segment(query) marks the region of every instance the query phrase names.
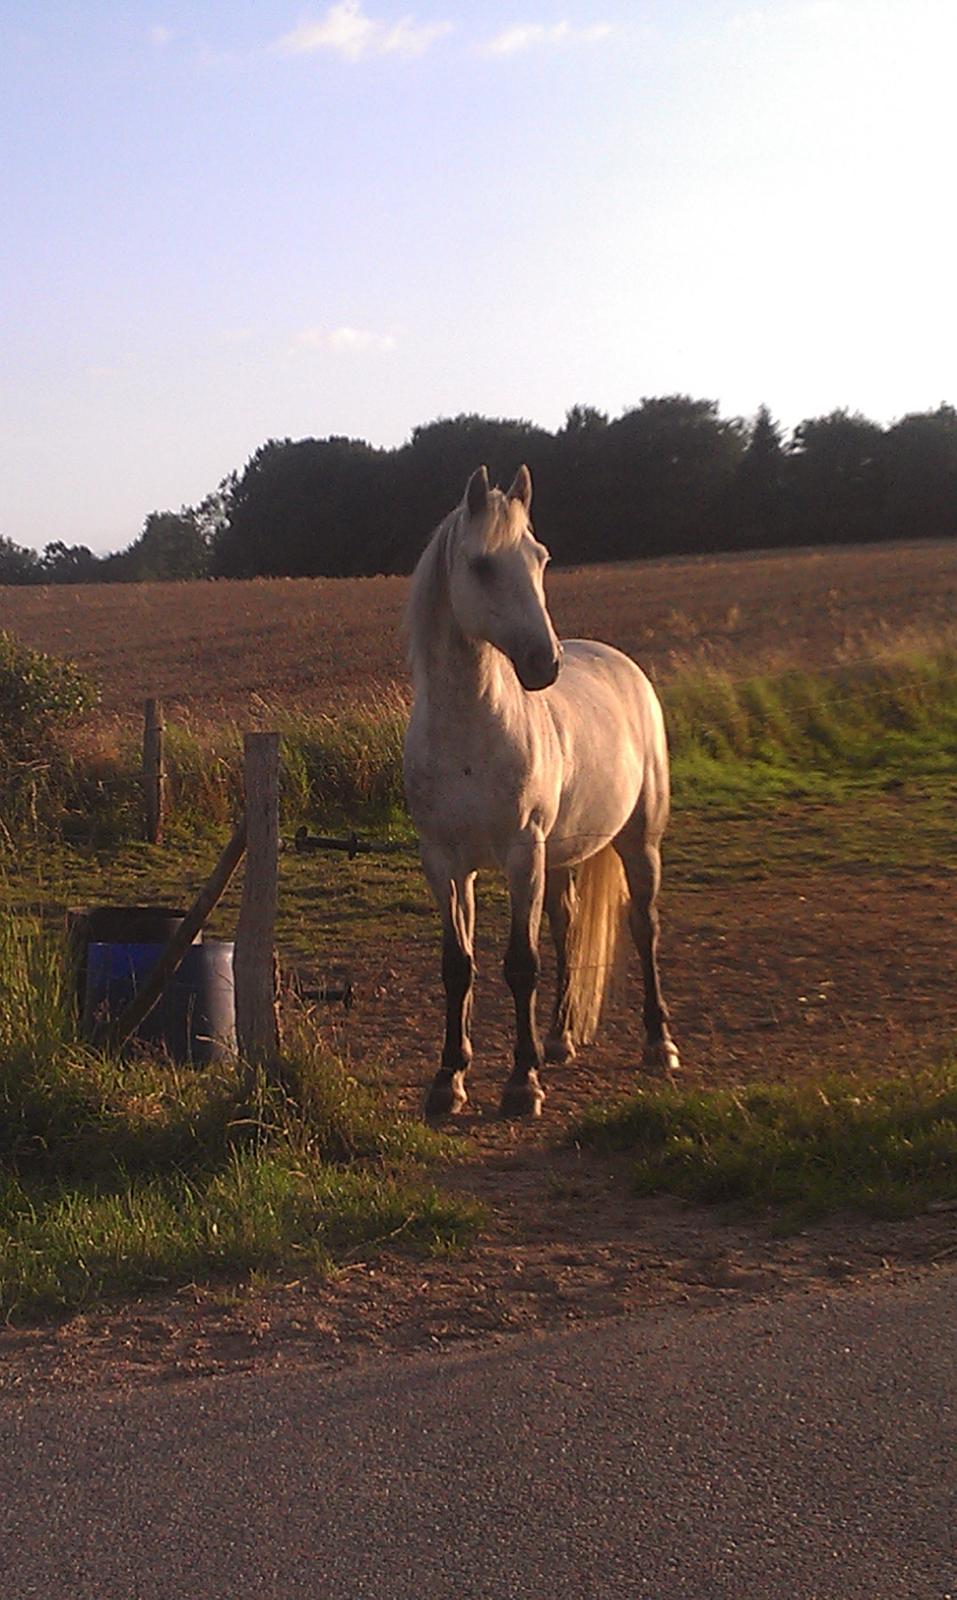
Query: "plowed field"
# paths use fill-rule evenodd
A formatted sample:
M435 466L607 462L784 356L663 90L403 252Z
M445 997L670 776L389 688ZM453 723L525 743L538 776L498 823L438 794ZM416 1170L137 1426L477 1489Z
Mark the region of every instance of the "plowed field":
M314 712L373 695L384 684L406 681L401 621L409 580L382 577L0 589L0 628L11 629L29 645L72 658L101 685L103 710L124 715L137 711L144 696L156 695L200 713L241 712L253 696ZM548 584L552 613L561 636L599 636L631 653L646 669L663 676L677 663L698 659L747 669L776 663L818 666L870 653L884 641L913 631L921 639L947 630L957 637L957 546L929 542L668 560L553 571Z

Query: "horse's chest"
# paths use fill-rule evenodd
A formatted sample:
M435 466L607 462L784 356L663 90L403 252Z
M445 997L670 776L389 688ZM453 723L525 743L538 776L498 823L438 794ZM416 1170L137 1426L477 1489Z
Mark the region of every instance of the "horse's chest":
M418 745L413 736L407 746L405 768L407 796L413 820L420 831L449 830L460 836L494 839L503 831L511 830L527 808L533 773L526 753L502 740L496 747L477 735L456 742Z

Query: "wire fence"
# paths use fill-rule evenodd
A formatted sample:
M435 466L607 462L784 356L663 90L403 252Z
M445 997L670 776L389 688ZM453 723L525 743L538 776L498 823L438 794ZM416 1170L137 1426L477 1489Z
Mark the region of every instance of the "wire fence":
M901 680L900 670L908 655L884 654L856 657L845 663L827 663L818 668L785 667L768 673L731 673L719 668L702 668L698 676L703 696L725 687L735 690L754 688L759 682L768 680L779 685L807 680L857 678L877 668L897 675L867 688L859 682L842 694L829 694L823 707L807 706L809 713L822 710L829 712L881 701L899 700L916 679ZM727 746L733 717L757 720L752 736L760 737L761 706L731 706L726 722L696 719L692 709L681 717L687 743L697 748ZM139 773L132 768L112 775L108 770L95 773L90 780L98 795L135 803ZM340 848L353 855L382 852L414 854L418 849L417 840L385 840L369 844L352 832L343 843L328 842L327 848ZM55 769L52 760L35 758L28 760L5 760L5 770L24 786L39 785ZM957 684L957 657L946 651L936 657L932 679L936 684ZM554 844L573 845L604 838L601 834L581 830L571 833L548 835ZM656 682L656 689L668 717L668 684L680 683L680 678ZM216 782L227 788L230 780L227 762L218 751L215 756L221 772ZM0 816L0 835L8 846L13 844L13 836ZM784 703L775 708L775 721L795 709ZM175 760L168 776L176 781ZM727 753L748 759L732 749ZM237 773L240 750L237 744Z
M703 671L700 676L703 692L724 686L737 690L754 686L761 676L783 685L787 680L856 679L845 693L828 694L825 709L829 711L887 700L899 700L909 689L920 688L921 674L901 680L900 672L902 659L884 654L857 658L847 663L829 663L812 672L801 668L786 668L772 674L732 673L719 670ZM342 838L326 835L310 836L301 828L293 843L297 852L323 848L340 851L350 856L388 854L417 857L420 843L414 839L363 839L353 832ZM594 844L598 849L611 842L611 836L604 832L578 830L548 835L548 843L573 848ZM727 739L727 725L691 718L689 735L697 745ZM951 686L957 682L957 661L946 654L936 657L930 682ZM99 789L114 791L129 800L134 787L132 775L128 773L112 782L105 776L98 781ZM17 769L24 780L39 779L48 768L48 763L36 760L6 764ZM574 972L615 971L621 967L620 958L594 963L576 962ZM887 671L888 680L865 686L860 680L868 671ZM14 848L15 839L0 815L0 838L7 847ZM667 681L658 687L667 705ZM739 708L742 716L750 714L747 706ZM780 706L779 714L787 711L787 706Z

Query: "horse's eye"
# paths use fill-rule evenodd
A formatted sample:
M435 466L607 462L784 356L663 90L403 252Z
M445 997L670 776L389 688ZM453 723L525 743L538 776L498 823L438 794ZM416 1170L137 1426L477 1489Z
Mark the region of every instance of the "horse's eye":
M471 572L483 583L488 583L494 578L495 570L493 559L486 555L480 555L473 558L470 563Z

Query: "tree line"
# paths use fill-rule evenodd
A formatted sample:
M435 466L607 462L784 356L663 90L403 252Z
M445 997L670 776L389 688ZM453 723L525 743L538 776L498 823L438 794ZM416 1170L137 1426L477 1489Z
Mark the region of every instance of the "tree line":
M269 440L197 506L150 513L139 536L124 550L99 558L86 547L53 542L40 555L0 536L0 583L71 583L267 576L365 575L410 572L431 530L458 499L470 471L485 461L494 481L508 482L521 460L534 472L536 526L558 562L569 564L715 551L957 535L957 411L949 405L903 417L886 428L847 409L803 421L786 437L764 405L750 421L720 417L717 402L678 395L649 398L614 419L591 407L575 406L554 434L527 421L464 415L419 426L401 448L385 450L345 437Z

